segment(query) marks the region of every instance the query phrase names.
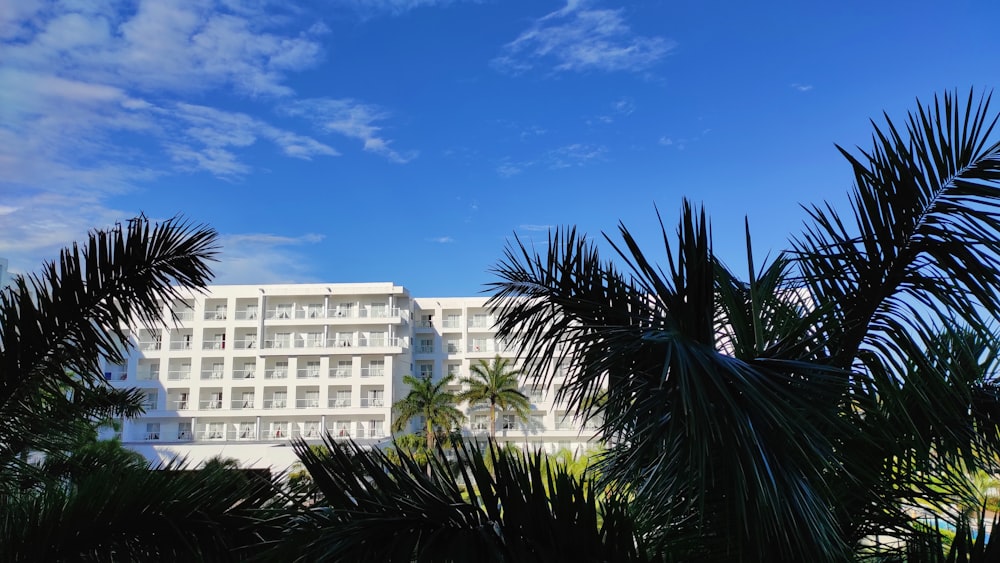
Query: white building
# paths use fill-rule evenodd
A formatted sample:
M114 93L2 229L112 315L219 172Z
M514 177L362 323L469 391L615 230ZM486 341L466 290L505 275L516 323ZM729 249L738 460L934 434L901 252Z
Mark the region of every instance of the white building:
M318 443L323 433L372 445L391 440L392 404L408 393L403 375L467 376L473 363L499 355L514 359L513 353L495 338L485 298L412 298L405 288L389 283L242 286L210 286L207 291L163 306L168 328L152 331L136 327L127 365L108 366L104 374L114 386L140 388L146 395L146 415L123 423L123 443L156 461L182 456L195 464L217 455L239 459L245 466L284 469L296 461L289 441L297 436ZM530 378L525 376L523 390L533 405L529 423L522 423L511 413L497 413L497 439L553 451L563 447L578 450L587 446L594 429L581 427L553 400L556 390L530 387ZM463 405L467 414L466 434L486 436L488 429L488 407ZM558 373L552 387L562 382Z

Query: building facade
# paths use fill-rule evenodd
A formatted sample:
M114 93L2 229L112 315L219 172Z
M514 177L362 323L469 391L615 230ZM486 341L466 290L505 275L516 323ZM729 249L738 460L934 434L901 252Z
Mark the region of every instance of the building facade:
M106 366L104 375L114 386L136 388L145 394L145 416L122 422L122 442L154 461L183 457L194 464L218 455L239 459L245 466L284 469L296 461L290 444L293 437L318 442L327 431L335 438L379 446L391 440L392 404L406 395L405 374L438 378L448 374L468 377L471 364L500 355L518 363L513 351L495 337L492 317L483 298L413 298L404 287L388 283L240 286L215 286L163 306L167 329L134 328L127 364ZM576 423L554 399L563 375L557 371L551 388L534 387L525 375L522 390L530 399L533 408L527 423L504 411L497 414L497 439L549 450L585 448L595 434L592 427ZM485 437L489 430L488 409L485 405L461 405L467 415L464 434Z

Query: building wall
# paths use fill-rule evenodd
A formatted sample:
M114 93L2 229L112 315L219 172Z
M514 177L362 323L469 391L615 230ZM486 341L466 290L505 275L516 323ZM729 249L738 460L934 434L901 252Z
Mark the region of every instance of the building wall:
M448 372L467 377L471 363L501 355L516 360L513 353L493 336L492 320L483 298L411 298L406 288L389 283L239 286L210 286L206 293L188 295L163 307L168 329L136 328L127 365L107 366L104 374L114 386L139 388L147 393L146 415L123 423L122 441L154 461L183 457L195 464L217 455L237 458L246 466L284 470L295 460L289 442L294 436L318 442L323 433L376 446L390 441L391 404L405 396L409 388L402 382L403 375L428 373L438 379ZM524 392L532 397L533 411L529 425L498 417L498 439L554 451L562 447L582 450L593 431L579 428L553 400L556 389L532 389L526 378ZM484 410L463 405L469 417L464 432L485 437Z

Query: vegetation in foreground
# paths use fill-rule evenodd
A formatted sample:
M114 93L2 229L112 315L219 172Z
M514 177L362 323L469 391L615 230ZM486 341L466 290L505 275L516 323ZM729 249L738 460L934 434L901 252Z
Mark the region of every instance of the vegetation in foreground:
M756 268L747 233L749 270L744 280L714 257L706 213L685 202L675 236L662 229L666 262L655 266L623 225L613 260L602 259L594 243L571 228L552 232L547 252L538 254L515 241L496 268L495 296L501 337L519 341L528 373L550 373L557 362L570 374L562 395L579 417L600 420L607 449L598 463L600 481L577 478L561 466L489 446L485 456L459 442L454 465L428 455L429 472L402 449L397 460L353 446L321 454L298 442L297 452L309 474L308 495L222 467L192 472L151 471L99 448L80 456L71 454L102 419L140 413L137 394L112 390L98 376L101 358L119 360L125 320L157 324L159 303L175 297L174 283L200 289L208 281L216 233L175 220L155 225L142 218L107 231L94 231L85 247L68 249L38 276L17 279L0 297L0 560L137 560L606 561L989 561L999 548L968 525L968 510L980 500L966 473L1000 474L1000 390L996 378L996 314L1000 309L1000 144L989 141L995 124L986 99L948 95L910 115L904 125L875 128L873 149L854 155L842 150L856 174L850 209L844 216L828 206L809 207L810 221L786 252ZM951 522L957 531L949 548L927 522L927 513ZM434 446L434 425L429 423L424 446Z

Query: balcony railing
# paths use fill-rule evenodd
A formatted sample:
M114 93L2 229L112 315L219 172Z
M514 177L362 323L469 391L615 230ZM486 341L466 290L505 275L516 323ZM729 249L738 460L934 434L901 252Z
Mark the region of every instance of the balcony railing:
M146 432L143 439L146 441L156 441L160 440L160 432Z
M244 309L242 310L237 310L235 313L235 320L254 320L258 319L258 313L257 309Z
M319 398L308 398L304 399L296 399L296 408L319 408L320 404Z
M157 410L157 401L154 397L153 399L147 399L142 402L141 405L146 411Z
M212 311L204 311L204 320L217 320L222 321L227 319L227 311L224 309L220 310Z
M199 401L199 408L209 410L216 409L223 409L223 403L221 399L212 399L210 400L205 400Z
M192 341L171 341L169 348L171 350L188 350L192 349Z
M381 377L385 375L385 367L367 367L361 369L361 377L365 378L374 377Z
M292 344L291 340L281 339L272 339L264 341L264 347L270 349L284 349L291 348Z
M190 321L194 319L194 311L189 309L178 311L172 311L173 315L177 320L184 321Z
M248 399L235 399L231 401L231 408L236 410L243 409L254 409L254 401L253 397Z
M456 318L445 318L442 324L443 328L461 328L462 319L460 317Z
M294 312L294 318L299 319L321 319L325 317L325 312L321 305L318 309L296 309Z
M321 437L321 430L317 427L311 427L300 431L294 427L292 433L293 437L300 437L308 439L319 438Z
M284 379L288 377L288 372L287 368L277 368L275 369L269 369L265 370L264 379Z
M216 370L202 370L200 379L205 380L221 380L223 377L223 372Z
M233 379L254 379L256 373L255 369L244 369L240 370L235 370L233 373Z
M168 404L172 406L173 409L178 410L185 410L189 408L189 401L185 399L172 399L172 398L168 400Z
M265 399L263 405L263 409L280 409L287 408L287 404L288 404L286 399Z
M239 339L234 341L234 349L256 349L258 345L256 338L247 338L243 339Z
M384 407L384 398L378 398L366 397L360 399L360 406L364 408L380 407Z
M203 342L202 350L224 350L226 346L225 341L215 340Z
M289 430L282 428L274 429L265 430L263 434L263 438L268 440L281 439L287 439L290 435Z
M208 430L203 430L196 433L198 440L224 440L226 435L225 431L221 429L210 429Z
M184 380L189 380L191 377L191 370L172 370L167 372L167 379L171 381Z
M492 316L482 317L474 316L470 317L468 327L471 328L475 328L490 329L495 325L496 321L496 317Z
M386 435L382 426L371 427L359 426L358 425L355 430L354 438L384 438Z
M290 308L283 308L279 309L271 309L266 311L266 319L274 319L281 320L292 319L294 316L294 311Z
M256 429L250 428L242 428L242 429L227 431L228 439L233 440L257 440L257 434Z
M189 430L179 430L177 433L177 440L182 441L189 441L193 439L193 433Z
M335 319L338 318L342 318L346 319L357 318L357 312L353 309L338 310L336 309L329 309L327 312L327 318Z
M313 368L301 368L297 369L296 377L300 379L304 379L319 378L320 374L320 369L317 367Z
M160 371L145 370L137 372L136 379L148 381L155 381L159 379ZM111 380L124 380L128 377L124 371L116 374L112 374Z
M382 319L396 318L400 316L400 312L399 308L382 308L380 309L360 309L359 313L361 318Z
M334 368L329 368L329 377L334 378L343 378L350 377L352 373L352 368L346 367L338 367Z
M329 398L328 401L328 408L347 408L351 407L351 398Z
M330 427L328 427L327 430L330 435L335 438L350 438L352 434L349 424L343 424Z
M423 354L432 353L434 352L434 345L417 345L414 352Z
M448 341L445 345L446 349L448 353L457 353L461 352L462 346L461 341Z
M139 349L145 351L160 350L162 346L162 341L141 341L138 343Z

